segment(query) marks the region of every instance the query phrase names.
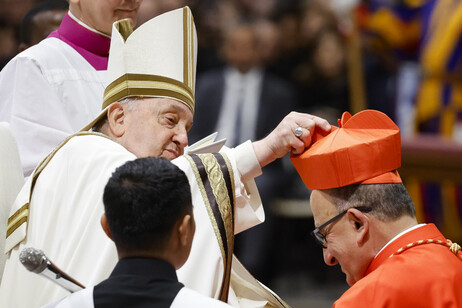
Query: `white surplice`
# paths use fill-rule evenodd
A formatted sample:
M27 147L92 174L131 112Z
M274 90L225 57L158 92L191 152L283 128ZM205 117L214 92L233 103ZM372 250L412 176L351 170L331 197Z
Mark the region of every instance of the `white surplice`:
M56 38L48 38L29 48L12 59L3 69L0 74L0 121L5 121L10 123L13 134L17 142L24 173L27 177L39 162L65 138L79 130L100 113L104 90L106 82L106 70L98 71L73 48L66 43Z

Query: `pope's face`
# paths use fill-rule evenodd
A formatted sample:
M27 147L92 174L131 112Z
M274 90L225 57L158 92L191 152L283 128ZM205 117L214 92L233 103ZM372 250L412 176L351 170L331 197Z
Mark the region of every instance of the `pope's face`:
M131 20L130 21L133 28L136 24L138 10L142 0L70 0L70 9L73 14L83 22L89 26L97 30L107 34L111 34L112 28L112 24L116 21L127 18Z
M370 261L363 253L362 249L356 244L356 232L352 223L348 219L348 213L339 219L325 227L320 231L326 238L326 244L327 248L323 248L323 253L325 264L333 266L339 263L343 273L345 273L347 283L351 286L364 276L365 272ZM319 190L314 190L311 195L310 202L316 227L320 226L330 219L339 214L329 195Z
M152 156L159 157L163 157L169 160L173 160L184 153L184 149L188 143L188 133L192 125L193 117L192 111L184 104L173 99L165 98L144 98L136 101L133 109L127 111L124 121L124 134L119 142L123 145L131 152L135 154L138 158Z

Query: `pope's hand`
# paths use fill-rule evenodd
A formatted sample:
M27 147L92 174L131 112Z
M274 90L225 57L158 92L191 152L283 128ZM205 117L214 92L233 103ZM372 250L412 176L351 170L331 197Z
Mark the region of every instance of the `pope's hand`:
M317 128L327 132L330 131L331 127L327 121L319 117L302 113L290 112L268 136L261 140L254 142L253 145L256 155L261 167L263 167L278 158L282 157L290 151L291 151L295 154L301 154L311 142L311 137L316 127ZM298 127L302 128L300 137L295 135L295 131Z

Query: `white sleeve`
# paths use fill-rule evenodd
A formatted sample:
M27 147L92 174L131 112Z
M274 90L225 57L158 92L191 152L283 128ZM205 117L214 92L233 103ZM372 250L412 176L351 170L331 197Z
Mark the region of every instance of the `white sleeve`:
M233 168L235 187L235 209L234 213L235 217L235 224L234 228L235 234L239 233L261 223L265 220L265 215L263 206L254 178L262 174L261 168L257 159L251 142L248 141L232 149L224 149L225 154L227 154L230 159Z
M207 297L191 289L183 287L179 292L172 303L170 307L173 308L182 308L186 307L191 308L206 308L211 307L226 308L230 308L231 306L225 303L218 300Z
M235 156L237 168L241 176L242 181L245 182L252 180L262 174L262 170L258 161L251 141L246 141L240 145L235 148L231 150Z
M46 305L40 308L94 308L93 297L93 287L90 287L71 294L63 299L57 301Z
M19 150L24 173L29 175L41 159L62 140L73 133L63 105L56 90L47 80L43 69L36 60L25 56L15 57L0 73L0 121L6 121L10 123L13 134L17 142Z

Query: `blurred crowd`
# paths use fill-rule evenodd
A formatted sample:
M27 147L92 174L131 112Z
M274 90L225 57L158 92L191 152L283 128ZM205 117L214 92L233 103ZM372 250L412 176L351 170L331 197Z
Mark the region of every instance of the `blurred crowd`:
M246 95L262 101L256 108L258 116L247 121L275 123L289 110L319 114L334 124L344 111L356 112L367 107L383 111L399 124L404 136L410 136L418 132L430 132L458 138L462 135L462 87L461 83L462 55L462 4L457 0L279 0L143 0L139 13L138 25L164 12L186 5L192 9L198 34L197 95L197 106L204 106L216 97L219 105L225 100L228 83L214 84L218 79L211 72L234 70L243 76L255 71L272 80L268 90L276 102L265 104L257 90L245 90ZM35 6L51 1L29 0L0 0L0 68L20 51L38 42L59 26L60 20L66 11L66 0L53 0L54 6L48 6L46 11L36 10L29 14ZM269 243L268 238L279 232L291 232L293 243L281 246L285 249L296 249L295 263L303 264L313 255L304 250L312 244L305 237L312 225L303 221L300 231L296 223L275 222L270 209L265 230L250 231L250 240L242 240L243 249L236 245L243 255L253 247L259 253L249 253L242 260L258 278L270 284L274 277L269 264L276 253L254 243ZM258 183L264 198L293 197L300 193L294 189L298 184L295 173L282 164L278 170L265 172L269 175ZM190 142L196 141L204 134L214 132L220 123L218 117L220 110L213 114L206 114L209 107L197 115L205 118L197 123L208 122L207 117L219 122L198 132L193 128ZM264 137L274 125L261 126L249 124L252 139ZM321 252L311 264L322 267ZM289 178L282 186L280 172L284 172ZM296 242L302 232L303 238Z

